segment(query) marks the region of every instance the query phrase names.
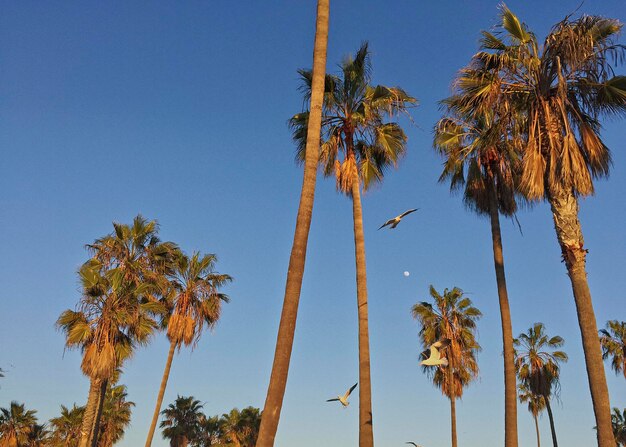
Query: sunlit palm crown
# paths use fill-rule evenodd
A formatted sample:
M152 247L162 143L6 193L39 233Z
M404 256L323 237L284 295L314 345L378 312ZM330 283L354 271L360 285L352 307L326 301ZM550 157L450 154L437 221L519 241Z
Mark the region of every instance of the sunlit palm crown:
M437 368L433 372L432 368L424 367L426 372L433 375L433 383L442 390L443 395L451 396L451 390L457 398L462 396L464 387L477 377L479 371L476 359L476 353L481 349L475 337L476 321L483 315L472 303L470 299L464 296L462 290L455 287L451 290L445 289L442 296L431 285L430 294L434 301L434 305L427 302L420 302L413 306L412 311L414 317L420 322L421 326L419 333L420 341L425 349L437 341L443 339L450 339L450 344L445 351L445 355L449 363L447 369ZM449 384L448 368L452 368L453 384Z
M135 344L145 344L158 325L151 315L161 311L162 307L159 303L141 298L154 286L144 283L137 286L124 280L124 273L116 267L103 273L102 264L95 259L88 262L81 267L79 274L83 291L83 295L76 311L69 310L63 311L56 324L66 333L66 345L71 348L78 347L84 352L81 368L85 374L94 378L109 379L126 358L130 357Z
M368 44L364 43L354 57L348 57L341 65L341 76L326 74L324 102L322 114L322 139L320 155L320 163L326 176L336 175L338 189L349 195L354 181L359 181L366 191L373 183L381 181L387 168L396 165L400 157L405 153L407 137L399 125L386 119L407 111L408 107L417 104L416 100L399 87L371 86L371 69ZM293 132L293 137L298 146L297 160L304 161L309 111L293 115L289 122ZM312 75L311 70L300 70L306 99L310 99Z
M102 420L101 422L98 447L110 447L122 439L126 428L130 425L132 411L132 407L135 406L134 402L127 401L127 391L125 385L109 384L107 389L103 406Z
M50 423L52 431L51 445L55 447L73 447L77 446L80 439L81 422L83 418L85 407L78 407L75 403L71 409L70 409L61 404L61 413L58 417L50 419Z
M621 371L626 379L626 322L622 321L612 320L607 322L606 329L600 330L600 340L603 352L603 359L612 358L611 367L618 375Z
M174 440L184 437L188 440L194 437L197 433L200 426L200 422L204 416L201 410L203 406L199 401L190 396L188 397L178 396L174 404L170 404L166 409L162 411L164 418L160 425L163 429L163 437L167 439Z
M538 416L546 407L545 398L541 395L533 393L527 385L521 382L518 386L518 396L520 403L528 403L528 411L535 416Z
M546 334L542 323L535 323L526 333L522 333L514 342L516 350L516 366L520 380L534 393L549 398L553 392L558 393L559 377L560 370L559 363L567 362L568 356L564 351L554 350L564 345L564 340L559 336L550 337Z
M9 446L25 444L33 427L37 423L36 410L26 410L25 405L12 401L9 408L0 408L0 445L5 445Z
M615 42L623 25L616 20L586 15L574 21L568 17L554 27L540 47L536 37L506 6L502 6L500 30L494 34L483 32L482 51L474 56L473 66L487 69L490 75L479 77L464 86L466 91L473 91L476 105L486 97L497 98L498 106L497 110L508 122L507 132L514 136L519 133L520 138L511 139L523 156L520 189L531 199L539 199L562 190L571 190L577 194L585 195L593 193L593 178L608 175L610 164L610 154L600 137L600 125L598 120L601 115L624 115L626 111L626 77L614 73L613 65L624 57L624 47Z
M167 321L167 335L169 339L181 344L189 345L197 342L201 335L205 323L212 328L219 319L221 311L221 303L229 300L228 296L218 290L233 279L227 274L220 274L214 271L217 257L212 254L202 256L196 252L190 257L180 253L172 263L170 271L167 276L169 284L169 292L166 298L166 304L170 310L166 317Z

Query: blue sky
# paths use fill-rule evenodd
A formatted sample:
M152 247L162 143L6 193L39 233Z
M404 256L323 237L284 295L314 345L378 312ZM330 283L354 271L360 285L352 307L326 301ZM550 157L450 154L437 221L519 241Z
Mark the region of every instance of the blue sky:
M189 393L204 402L206 414L218 414L236 407L263 406L271 365L301 182L301 170L293 163L294 147L285 121L303 108L296 69L311 66L315 1L197 2L4 2L0 19L0 148L0 247L0 366L8 372L0 384L0 407L15 399L38 411L41 420L56 416L60 405L85 402L89 381L79 372L80 353L63 351L64 338L53 326L61 310L73 308L79 297L76 269L88 258L83 245L111 231L111 221L130 222L137 213L160 222L162 239L175 241L185 249L218 254L218 270L236 279L225 291L232 297L217 328L204 336L194 353L184 349L175 359L164 402ZM412 112L413 124L403 120L409 138L408 153L398 170L363 198L369 289L374 431L379 446L394 446L412 440L428 447L449 445L449 405L418 368L418 326L409 313L413 303L427 298L429 283L439 290L460 286L484 313L479 329L481 375L457 406L460 446L500 445L503 438L503 385L499 317L488 222L464 210L460 197L451 197L446 186L436 184L442 162L431 148L431 128L439 116L437 102L448 95L452 78L478 48L479 31L497 23L497 1L334 1L332 5L327 70L334 73L340 60L367 39L371 45L374 83L401 86L421 102ZM276 446L356 445L358 399L345 411L324 401L358 380L355 282L350 201L335 192L333 180L319 177L291 371ZM541 204L519 213L523 236L510 220L502 223L514 335L526 330L535 320L544 322L549 333L563 336L570 361L562 368L562 401L553 408L561 444L583 447L594 443L593 418L573 300L548 208ZM624 123L608 120L603 135L614 156L611 178L596 184L596 196L581 200L581 219L588 252L588 271L599 327L609 319L625 320L626 254L625 218L626 166ZM163 334L127 363L122 380L135 404L132 424L120 446L136 446L144 442L167 352ZM540 36L579 5L580 1L541 2L533 0L507 3ZM626 20L624 0L586 1L580 11ZM612 406L626 407L626 381L607 369ZM519 406L520 445L532 445L535 437L531 414ZM376 231L381 222L413 206L422 208L393 231ZM550 435L546 416L539 421L545 443ZM153 446L168 445L157 435Z

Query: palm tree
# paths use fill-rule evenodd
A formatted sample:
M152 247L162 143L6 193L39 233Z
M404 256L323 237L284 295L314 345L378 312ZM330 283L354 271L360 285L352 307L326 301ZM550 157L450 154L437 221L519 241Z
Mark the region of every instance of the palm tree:
M167 275L169 282L170 292L166 300L170 309L166 319L167 329L167 336L170 342L170 347L152 421L146 441L146 447L151 445L168 379L175 350L183 345L197 345L205 324L210 328L214 327L219 319L221 312L221 302L228 302L228 296L219 292L220 288L233 279L228 275L214 272L217 257L211 254L202 256L196 252L190 258L182 253L172 263L171 270Z
M612 419L612 427L614 436L616 440L618 446L626 446L626 409L623 409L621 413L618 408L613 408Z
M134 402L127 401L127 393L125 385L117 385L109 383L104 400L101 427L98 440L97 447L111 447L123 438L125 430L130 424L132 411L132 407L135 406Z
M259 447L269 447L273 446L278 426L287 380L297 318L297 314L305 263L309 231L313 207L320 142L320 134L328 36L330 0L318 0L317 5L316 28L313 56L313 70L311 78L310 114L305 149L303 181L292 248L289 263L282 311L279 325L274 358L257 445Z
M542 396L548 413L554 447L558 447L553 416L550 404L550 399L555 394L558 398L560 368L559 364L567 362L568 356L564 351L554 350L564 345L564 340L559 336L549 337L545 332L545 326L541 323L535 323L526 333L522 333L513 341L516 348L516 366L520 382L527 386L530 391L536 395Z
M161 422L160 427L164 429L162 432L164 439L170 439L170 447L187 447L192 440L196 438L199 430L200 422L203 420L204 416L201 410L203 406L200 401L196 400L191 396L188 397L178 396L175 402L167 407L162 413L166 418Z
M616 374L622 373L626 379L626 322L614 320L611 320L606 323L606 329L600 329L600 341L602 348L602 358L605 360L610 357L612 358L611 365Z
M50 432L47 428L47 424L35 424L30 425L28 436L25 444L23 444L23 447L45 447L49 445L50 436Z
M518 446L517 424L516 384L512 327L505 273L499 215L513 216L517 210L516 195L516 169L519 164L519 158L508 138L510 134L506 130L510 117L507 109L500 109L497 90L501 81L497 71L491 70L482 60L474 60L470 66L463 68L454 82L455 94L441 102L445 107L444 117L435 126L434 146L445 158L444 169L439 182L449 179L452 191L464 188L463 200L467 208L481 215L487 215L490 219L494 262L501 318L503 347L505 394L505 447L514 447Z
M95 447L98 437L98 426L108 382L122 365L123 361L131 356L136 344L145 344L158 325L151 315L159 309L159 304L142 298L152 288L146 283L137 286L124 280L124 274L118 267L103 272L103 265L94 258L81 267L79 274L83 290L83 296L76 311L66 310L59 317L56 325L66 333L66 347L71 348L80 348L83 353L81 368L84 374L90 378L90 389L81 429L80 447L86 447L89 442Z
M28 439L33 427L37 423L36 410L25 410L25 404L20 404L16 401L12 401L9 408L0 408L0 447L18 447L27 443Z
M476 322L482 315L468 297L463 296L463 291L456 287L451 290L445 289L441 296L431 284L430 293L435 305L427 302L419 302L412 307L412 315L420 324L419 338L424 349L428 350L433 343L447 338L451 342L442 354L448 361L447 367L437 366L433 372L433 367L423 367L432 378L434 385L441 389L442 393L450 399L451 409L451 430L452 446L457 447L456 418L456 399L461 398L465 387L478 376L478 366L475 354L481 349L475 338L476 332Z
M219 422L223 436L222 442L229 442L236 447L253 447L257 439L261 417L259 409L252 407L248 407L240 411L236 408L232 409L229 413L223 414Z
M596 321L585 266L587 253L578 216L578 197L593 194L593 179L609 175L610 154L600 135L600 117L610 115L620 116L626 114L626 76L614 76L613 62L622 61L626 48L615 43L622 26L619 21L595 16L585 16L573 21L569 16L553 27L541 48L535 35L506 7L502 6L502 38L486 32L482 51L475 56L499 71L503 81L499 88L500 100L517 113L517 128L509 130L520 135L519 151L523 154L520 190L531 200L547 200L551 207L557 237L571 282L583 344L587 373L596 421L599 428L597 433L599 446L613 447L615 443L611 428L609 395L604 370L597 367L602 357Z
M85 407L82 406L78 407L75 403L71 409L61 404L61 415L55 418L50 419L50 425L52 429L51 444L54 447L77 447L80 440L81 426L81 422L83 418Z
M322 141L320 161L325 176L335 176L338 190L352 198L356 269L359 345L359 437L361 446L373 446L373 427L372 420L367 288L365 250L361 201L361 187L365 191L374 184L382 181L385 170L390 166L395 166L405 152L407 137L398 123L384 121L388 117L404 112L417 101L399 87L371 86L371 69L368 44L364 43L353 58L348 58L341 64L342 76L326 75L322 125ZM309 111L293 115L290 121L294 139L298 145L297 160L305 159L305 143L308 133ZM300 69L305 97L309 97L312 76L310 71Z
M199 432L196 438L198 447L207 447L220 444L223 438L223 434L219 416L214 416L210 417L202 416L199 423Z
M540 435L538 423L538 417L540 413L544 410L546 406L544 397L536 394L532 392L528 386L523 383L521 383L518 388L519 394L518 396L520 403L528 403L528 410L532 415L535 423L537 442L537 447L540 447Z

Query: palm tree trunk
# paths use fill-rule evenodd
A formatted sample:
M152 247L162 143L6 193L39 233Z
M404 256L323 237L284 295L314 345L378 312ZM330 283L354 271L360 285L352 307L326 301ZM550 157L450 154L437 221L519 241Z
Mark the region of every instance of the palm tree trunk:
M374 446L371 395L371 386L369 340L368 317L368 304L365 247L359 182L358 178L353 181L352 188L353 213L356 268L358 319L359 370L359 447L370 447Z
M502 240L499 219L499 212L494 182L489 185L489 203L492 239L494 262L500 310L502 330L504 366L505 398L505 447L517 447L518 443L517 424L517 401L516 373L515 366L511 316L510 312L503 257Z
M457 441L456 418L456 400L455 396L450 398L451 410L451 433L452 447L457 447Z
M546 407L548 413L550 425L553 444L553 447L558 447L558 445L555 428L554 423L553 415L551 409L551 408L548 397L544 396Z
M557 238L561 247L563 259L566 265L572 286L582 340L587 372L597 429L598 447L614 447L616 442L612 431L610 403L596 321L585 268L586 254L582 232L578 216L578 202L572 191L550 191L548 199L551 207Z
M176 346L176 342L172 340L170 343L170 346L166 363L161 383L151 424L145 445L145 447L150 447L153 439L154 434L158 420L162 403L170 372L172 362L175 351Z
M80 438L79 447L87 447L89 444L90 438L99 402L100 385L100 381L96 379L91 379L88 397L81 425Z
M283 306L279 327L273 365L256 446L261 447L273 447L278 426L287 380L296 324L298 307L304 270L309 231L313 207L319 152L328 36L329 10L329 0L318 0L313 62L312 87L307 135L304 175L294 237L287 276Z
M98 399L97 410L94 418L93 425L89 439L89 445L92 447L97 447L99 436L100 421L101 419L103 408L105 398L108 384L108 380L104 379L100 384L100 389L98 395Z
M538 423L538 418L536 414L533 414L533 416L535 424L537 441L537 447L539 447L541 446L540 441L540 433Z

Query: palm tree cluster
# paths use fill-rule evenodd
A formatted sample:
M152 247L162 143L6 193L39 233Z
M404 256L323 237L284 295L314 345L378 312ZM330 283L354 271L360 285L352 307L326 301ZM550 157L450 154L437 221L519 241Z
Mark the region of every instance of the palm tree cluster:
M241 410L234 408L229 413L208 417L202 412L203 405L192 396L178 396L174 403L170 404L162 413L164 418L160 425L164 439L168 439L171 447L185 447L189 446L198 447L219 446L250 447L254 446L257 440L261 418L261 413L258 408L248 407Z

